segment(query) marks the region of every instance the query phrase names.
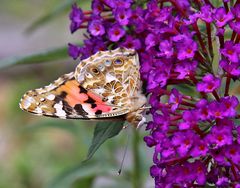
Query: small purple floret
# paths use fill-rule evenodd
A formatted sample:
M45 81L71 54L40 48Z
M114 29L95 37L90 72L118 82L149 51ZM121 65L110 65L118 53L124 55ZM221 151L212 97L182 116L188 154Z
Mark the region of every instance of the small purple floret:
M116 42L120 40L120 38L121 38L125 35L125 31L122 27L117 24L113 25L108 31L108 36L110 40L111 41Z
M214 90L219 88L221 83L221 80L220 79L215 77L211 74L209 74L205 75L202 79L202 82L199 82L197 85L197 89L199 92L203 92L208 93L215 91Z

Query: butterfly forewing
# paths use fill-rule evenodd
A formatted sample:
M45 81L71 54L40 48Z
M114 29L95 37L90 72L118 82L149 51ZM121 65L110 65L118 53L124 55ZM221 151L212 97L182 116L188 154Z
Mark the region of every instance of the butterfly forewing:
M38 115L41 115L57 117L65 119L68 118L74 118L78 119L107 117L110 113L111 114L121 115L127 113L121 109L115 106L111 106L102 100L101 96L87 90L80 85L75 79L73 73L69 73L64 75L51 84L42 88L37 89L29 91L23 96L20 103L20 107L24 110Z

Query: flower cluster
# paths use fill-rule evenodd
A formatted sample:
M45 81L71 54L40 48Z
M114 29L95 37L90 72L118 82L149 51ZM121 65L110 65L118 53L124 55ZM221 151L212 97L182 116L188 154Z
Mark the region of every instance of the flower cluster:
M150 133L144 139L147 145L154 148L153 165L150 170L150 174L155 180L155 187L194 187L207 185L214 185L220 187L240 187L240 127L238 123L239 115L237 110L239 103L237 96L237 90L234 90L234 85L239 84L240 72L240 1L222 0L217 6L208 0L151 0L147 1L119 0L92 0L92 10L84 12L74 4L70 16L72 33L81 28L86 28L88 33L82 47L69 43L69 54L75 59L83 59L100 50L111 49L121 46L129 48L135 48L139 53L141 65L141 75L146 84L146 89L149 96L150 112L153 120L149 122L146 128Z

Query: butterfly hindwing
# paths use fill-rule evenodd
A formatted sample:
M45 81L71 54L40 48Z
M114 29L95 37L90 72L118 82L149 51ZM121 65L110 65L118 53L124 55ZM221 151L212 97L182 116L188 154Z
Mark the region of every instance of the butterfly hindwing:
M88 58L80 62L75 71L75 79L84 87L89 90L99 94L103 96L107 102L113 105L121 106L124 108L128 108L132 106L131 104L132 98L138 92L141 90L141 84L139 70L139 63L138 56L135 50L131 49L121 48L111 51L100 51Z
M97 118L106 117L110 115L112 116L125 114L124 110L115 106L111 106L102 100L102 97L92 92L88 91L79 84L75 79L73 73L69 73L64 75L51 84L42 88L29 91L23 96L20 103L20 107L24 110L38 115L42 115L62 118L65 119L74 118L78 119Z

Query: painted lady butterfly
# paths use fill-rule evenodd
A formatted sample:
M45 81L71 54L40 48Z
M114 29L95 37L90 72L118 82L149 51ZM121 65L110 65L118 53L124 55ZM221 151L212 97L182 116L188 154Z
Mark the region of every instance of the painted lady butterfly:
M139 64L138 55L134 49L119 48L112 51L100 51L86 59L81 61L74 71L68 74L65 74L49 85L42 88L31 90L24 94L19 104L21 109L34 114L60 118L65 119L85 119L108 118L118 117L124 115L127 121L133 125L138 126L144 123L145 119L142 115L146 101L146 97L141 92L141 82L139 72Z

